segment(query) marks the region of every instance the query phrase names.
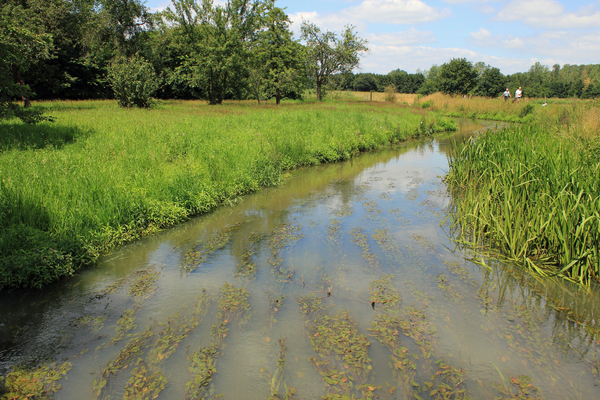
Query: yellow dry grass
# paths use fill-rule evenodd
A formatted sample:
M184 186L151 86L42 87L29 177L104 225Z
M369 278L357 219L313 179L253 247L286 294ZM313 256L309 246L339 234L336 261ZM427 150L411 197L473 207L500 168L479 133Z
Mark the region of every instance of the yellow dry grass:
M415 94L409 94L397 93L395 96L396 100L395 101L396 103L405 104L413 104L415 100L419 95ZM371 92L366 92L351 91L347 92L341 92L359 100L371 101ZM386 93L382 92L372 92L372 101L382 102L385 101Z

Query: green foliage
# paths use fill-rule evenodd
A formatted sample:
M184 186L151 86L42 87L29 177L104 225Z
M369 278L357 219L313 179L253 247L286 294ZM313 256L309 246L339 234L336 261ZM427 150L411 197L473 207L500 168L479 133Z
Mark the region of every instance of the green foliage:
M600 273L600 259L598 250L600 221L597 210L600 201L597 157L577 149L577 144L559 138L544 129L532 126L521 128L517 127L481 137L477 142L464 144L450 159L451 168L447 181L452 188L463 192L456 199L456 236L461 240L478 245L490 246L498 250L507 258L519 263L533 272L545 276L559 275L588 286Z
M358 65L360 52L368 52L367 41L357 36L352 25L348 25L339 38L335 33L330 31L322 32L319 27L304 20L301 29L301 37L306 42L307 52L307 70L310 76L314 79L317 90L317 97L318 101L322 101L322 86L326 84L332 74L349 72Z
M128 108L134 106L142 108L149 108L151 97L155 93L159 86L159 80L154 70L153 66L142 57L137 54L128 58L120 56L114 59L110 66L108 76L116 98L118 99L119 106Z
M464 58L452 59L449 63L444 63L440 69L439 82L439 87L442 92L446 94L457 95L457 94L464 95L469 94L476 84L477 80L477 72L472 63Z
M480 96L493 98L499 96L505 90L506 86L506 77L502 74L498 68L487 66L483 71L479 77L477 81L477 86L475 87L474 94Z

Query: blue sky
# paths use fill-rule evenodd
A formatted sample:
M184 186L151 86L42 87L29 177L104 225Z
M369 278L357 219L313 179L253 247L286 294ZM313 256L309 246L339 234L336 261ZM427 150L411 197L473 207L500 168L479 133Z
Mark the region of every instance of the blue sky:
M293 23L292 28L298 38L300 24L304 18L322 28L340 33L346 24L354 25L359 36L369 40L370 52L362 57L360 71L385 74L399 68L411 73L428 69L435 64L440 65L454 58L465 58L474 63L480 61L498 68L505 74L527 71L536 61L551 67L555 64L600 64L600 0L476 0L310 0L302 1L278 0L275 5L285 9ZM170 5L170 0L147 0L145 5L155 11ZM214 0L218 4L224 0Z

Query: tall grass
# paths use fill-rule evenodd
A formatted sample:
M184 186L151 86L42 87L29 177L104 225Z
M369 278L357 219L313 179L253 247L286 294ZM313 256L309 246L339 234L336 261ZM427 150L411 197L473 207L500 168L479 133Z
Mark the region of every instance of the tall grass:
M450 171L446 180L455 193L454 232L461 241L477 246L487 246L504 254L507 258L523 264L535 273L545 276L561 276L586 286L600 277L600 153L597 138L588 142L587 151L580 151L581 140L560 134L560 125L541 127L535 124L488 134L458 146L450 159Z
M53 102L37 104L58 120L53 124L43 123L33 128L14 121L3 122L0 127L5 134L0 144L0 287L41 287L94 261L103 253L123 243L137 239L219 206L260 188L280 184L283 171L301 166L348 159L363 152L433 131L452 128L451 122L398 106L357 103L301 104L283 104L279 107L237 103L211 107L198 102L170 101L159 103L154 110L119 109L113 101Z

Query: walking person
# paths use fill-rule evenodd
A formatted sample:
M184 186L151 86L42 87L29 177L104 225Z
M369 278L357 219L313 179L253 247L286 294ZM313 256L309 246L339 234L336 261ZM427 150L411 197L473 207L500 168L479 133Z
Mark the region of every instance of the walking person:
M515 98L516 102L519 102L522 96L522 90L520 86L515 92Z
M505 102L506 102L508 98L512 97L510 92L508 88L507 88L503 94L503 95Z

